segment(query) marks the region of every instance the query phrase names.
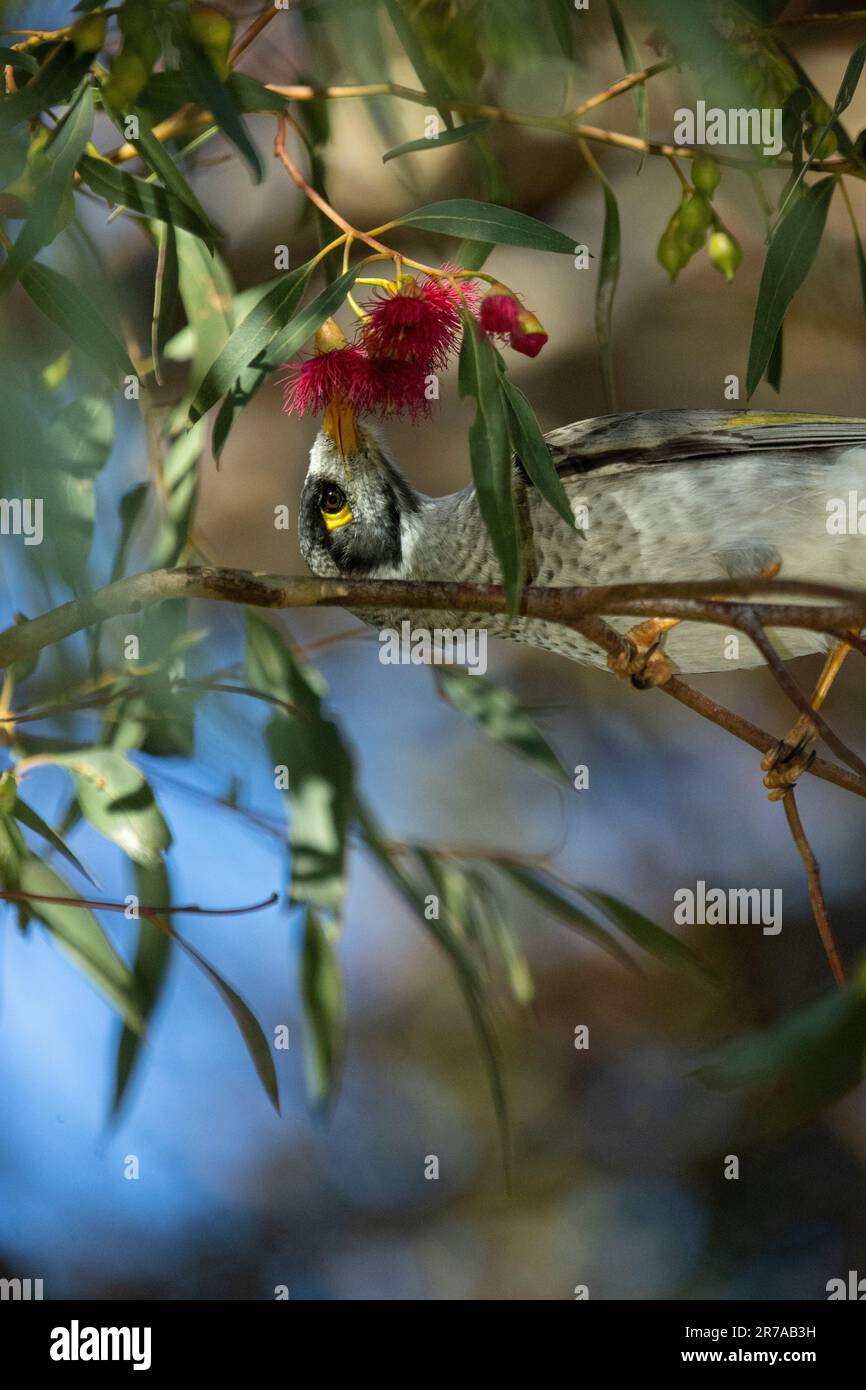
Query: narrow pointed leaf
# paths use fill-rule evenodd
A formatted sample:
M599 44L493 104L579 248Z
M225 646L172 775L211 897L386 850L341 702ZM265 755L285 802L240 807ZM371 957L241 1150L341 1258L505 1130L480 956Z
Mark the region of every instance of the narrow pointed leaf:
M333 938L313 910L308 908L304 913L299 970L300 978L300 992L304 1017L304 1054L307 1091L312 1104L321 1108L328 1104L336 1088L345 1050L346 1006L342 974Z
M491 124L490 120L483 119L466 123L460 126L440 132L435 138L422 137L404 142L386 151L382 156L382 161L387 162L405 154L452 145L470 139Z
M835 177L829 177L812 185L794 201L777 227L769 245L759 290L752 335L747 373L747 395L752 396L767 368L789 304L805 279L818 251L836 183Z
M91 909L70 904L32 901L29 905L31 913L39 919L61 947L91 978L132 1028L140 1032L145 1025L134 979L128 967L118 954ZM32 855L21 865L20 890L26 893L75 898L80 897L55 871Z
M52 268L34 261L21 273L21 284L38 308L70 338L103 373L111 384L116 384L120 374L135 375L125 347L94 305L92 297L65 276Z
M400 219L401 225L417 226L429 231L470 240L519 246L529 249L573 255L575 250L574 239L528 215L500 206L465 198L457 198L430 204L406 214Z
M539 492L567 524L574 528L575 520L568 498L532 408L523 392L504 374L500 383L507 403L511 441L516 455L528 476ZM583 540L583 533L578 530L577 535Z

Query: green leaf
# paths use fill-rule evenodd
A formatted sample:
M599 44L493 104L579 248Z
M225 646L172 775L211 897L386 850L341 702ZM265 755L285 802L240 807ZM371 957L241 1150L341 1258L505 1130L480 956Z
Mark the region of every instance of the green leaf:
M213 227L190 207L188 203L158 184L123 171L106 160L88 155L80 160L79 171L82 181L96 193L112 205L119 205L145 217L170 224L176 229L183 229L211 244L216 237Z
M325 692L324 680L313 666L301 666L294 659L284 638L270 623L254 610L246 609L245 669L249 684L297 707L314 718L319 718L322 697Z
M613 305L620 272L621 256L621 229L618 205L613 189L595 158L585 148L585 156L590 169L602 188L605 210L601 256L595 306L595 329L600 352L602 374L607 410L612 413L617 409L612 355L611 328Z
M276 1112L280 1113L279 1089L272 1055L266 1036L252 1011L243 999L205 958L185 940L172 931L173 939L177 941L182 950L196 963L213 983L235 1020L261 1083L270 1102Z
M511 1147L509 1113L499 1048L476 967L460 939L447 920L432 920L421 914L425 888L415 883L412 877L401 868L385 843L368 807L357 798L355 807L360 829L365 843L379 863L389 880L421 920L422 924L449 958L478 1038L499 1133L506 1178L509 1182Z
M639 966L612 935L598 924L592 917L573 901L572 897L547 876L533 871L516 862L500 862L497 867L506 878L510 879L525 893L536 900L548 912L594 942L620 963L638 974L642 973Z
M46 167L36 186L28 216L5 262L0 269L0 293L9 288L43 247L52 241L62 227L64 202L71 199L73 173L91 137L94 115L92 89L84 84L60 124L53 132L42 153Z
M205 441L205 421L198 421L191 429L179 435L166 454L162 471L163 495L163 510L151 560L151 568L176 565L187 543L198 494L200 460Z
M101 834L118 845L136 863L148 869L159 866L162 853L172 842L170 831L157 806L152 791L142 773L122 754L111 749L95 747L70 753L52 755L51 761L70 770L75 780L78 801L83 815Z
M608 0L608 7L612 25L625 68L626 75L640 71L644 67L619 8L614 0ZM636 109L640 139L647 141L649 133L648 100L646 84L642 83L632 88L632 96ZM641 154L638 171L642 170L647 155Z
M150 490L148 483L141 483L128 490L121 498L118 507L121 528L110 577L112 583L124 575L125 570L127 554L132 535Z
M637 945L661 963L671 968L691 970L705 977L709 975L708 970L696 953L676 936L655 924L635 909L608 894L594 890L576 889L580 898L594 906L627 935Z
M490 738L505 745L530 762L540 771L561 782L564 774L561 764L532 717L513 695L479 675L440 667L436 671L437 682L446 699L462 713L475 720Z
M453 115L444 101L455 96L455 92L441 64L436 61L437 56L431 34L418 28L423 21L419 6L416 14L407 13L400 0L384 0L387 12L399 40L424 90L429 93L446 128L453 127Z
M55 453L56 464L42 480L48 514L54 518L52 533L52 558L58 562L64 578L76 591L86 581L88 561L92 544L96 507L94 481L110 456L114 429L114 414L111 399L96 395L83 395L65 405L52 422L46 434L46 441Z
M291 317L308 283L313 267L308 263L289 275L263 297L235 332L202 384L190 412L193 420L204 414L244 370L255 370L261 381L302 347L328 317L340 307L360 271L360 266L355 266L328 286L296 315Z
M148 918L140 917L138 927L138 938L133 973L145 1024L149 1022L164 987L172 951L172 937ZM125 1024L118 1040L112 1112L117 1115L125 1097L140 1054L142 1036ZM147 905L171 903L171 892L169 876L164 866L160 865L153 869L136 868L136 893L140 903ZM169 920L164 914L162 920Z
M215 242L222 239L222 234L213 224L169 151L154 135L147 113L139 108L132 108L130 114L137 119L139 134L129 142L136 148L144 161L161 180L169 194L190 209L199 224L206 232L205 239ZM110 112L118 129L126 139L126 120ZM160 219L167 222L175 219ZM189 227L192 232L196 227Z
M175 229L167 223L157 223L155 230L157 245L157 263L154 281L154 293L151 320L151 350L155 379L158 385L163 385L162 368L162 358L169 327L176 305L179 288L179 264Z
M88 70L92 60L92 54L78 55L73 43L61 43L44 61L33 78L17 91L0 100L0 133L7 131L19 122L31 120L43 110L66 101Z
M306 289L314 268L310 261L275 282L255 304L234 331L203 381L190 410L191 419L195 420L205 413L220 397L228 394L232 402L232 422L222 420L220 446L224 445L230 425L265 379L291 354L284 352L281 340ZM300 341L305 340L329 314L327 307L318 322Z
M780 327L767 369L767 382L776 392L780 392L784 358L784 327Z
M750 397L757 387L768 365L789 304L808 274L820 244L836 182L835 177L829 177L812 185L795 200L777 227L769 246L758 294L747 372L747 393Z
M96 880L61 837L42 817L19 796L12 813L20 823L46 840L54 849L96 887Z
M470 240L518 246L535 250L574 255L575 247L574 239L525 214L507 208L470 199L458 198L430 204L404 215L400 220L400 225L416 226L429 231Z
M178 35L178 44L185 77L197 103L204 110L210 112L223 133L245 159L255 183L261 182L263 170L259 155L247 132L240 114L236 89L221 80L205 53L193 42Z
M423 151L427 149L443 147L462 142L473 137L491 124L490 120L484 119L470 122L439 133L434 137L423 137L404 142L384 152L381 161L386 162L408 153Z
M40 67L32 53L24 52L0 45L0 63L34 74L38 73Z
M253 113L267 111L281 111L286 109L288 102L286 98L275 92L269 90L265 84L248 74L232 73L226 85L238 111L245 113Z
M91 977L108 1000L116 1007L130 1027L140 1032L144 1030L144 1021L135 981L128 967L118 954L91 910L69 904L32 901L29 905L31 913L39 919L64 951ZM33 856L28 856L21 867L20 888L21 892L75 898L80 896L52 869Z
M304 1054L307 1091L311 1101L317 1107L324 1107L331 1098L337 1085L345 1049L346 1008L344 986L333 933L323 925L313 910L307 908L304 913L300 966L300 990L304 1019Z
M180 292L194 344L191 366L184 398L171 414L171 429L176 432L185 424L190 406L205 376L225 345L234 327L233 297L234 287L228 268L217 253L210 253L202 240L180 229L177 233Z
M455 264L464 269L477 271L482 269L494 249L493 243L470 240L463 240L455 251Z
M93 299L72 281L54 269L34 261L21 272L21 284L38 308L68 336L103 373L113 386L121 374L135 374L125 347L94 306Z
M575 530L575 519L562 483L532 408L524 394L504 373L501 377L501 388L507 405L509 428L513 449L526 473L541 495L571 528ZM583 540L583 533L577 530L578 536Z
M507 420L495 350L486 338L478 332L473 317L464 308L458 383L461 396L473 395L477 403L477 412L469 433L471 465L481 516L489 533L502 570L503 581L512 613L516 610L523 581L521 543L516 505L513 492L512 463Z
M291 875L290 900L337 912L341 909L344 893L344 869L353 796L354 767L337 725L322 715L319 690L312 676L294 660L277 633L256 614L247 613L246 677L250 685L300 709L302 718L279 712L268 722L266 736L272 763L288 770L288 787L281 788L287 798L290 822Z
M778 1134L814 1116L817 1112L833 1103L863 1082L866 1047L866 1010L861 971L859 980L852 986L827 996L764 1030L747 1034L724 1045L696 1074L708 1086L724 1090L742 1089L754 1093L759 1104L757 1118L762 1130Z

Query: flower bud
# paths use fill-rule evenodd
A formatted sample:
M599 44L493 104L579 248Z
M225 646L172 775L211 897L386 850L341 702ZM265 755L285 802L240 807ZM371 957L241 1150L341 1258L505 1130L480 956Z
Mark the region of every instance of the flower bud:
M721 180L721 170L718 164L711 157L701 154L692 161L692 181L696 190L708 197L712 197Z
M506 287L496 283L482 299L480 309L480 325L483 332L493 335L509 335L515 327L520 309L518 302Z
M548 336L542 324L535 314L521 307L518 312L515 326L512 328L510 337L511 347L516 351L532 358L536 357L548 340Z
M724 231L715 231L711 237L708 250L709 258L714 267L724 275L728 282L732 282L737 269L742 259L742 250L737 241L728 233Z

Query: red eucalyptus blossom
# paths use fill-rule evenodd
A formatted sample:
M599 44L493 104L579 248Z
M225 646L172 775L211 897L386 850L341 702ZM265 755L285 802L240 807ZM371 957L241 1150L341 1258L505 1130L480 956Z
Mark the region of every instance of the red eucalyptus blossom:
M365 365L364 353L359 346L343 341L342 345L320 347L317 333L317 351L315 355L289 366L283 379L283 406L287 414L322 414L332 401L342 400L352 404L358 388L357 383Z
M355 390L351 401L359 413L386 416L406 414L413 418L430 414L431 404L428 396L429 374L427 367L414 362L385 357L362 357L362 362L355 380Z
M460 306L462 302L471 308L478 294L462 286L458 289L445 280L429 277L403 276L400 280L396 292L381 291L365 306L368 316L361 330L362 340L370 358L388 358L414 364L429 371L444 369L459 345L461 329Z

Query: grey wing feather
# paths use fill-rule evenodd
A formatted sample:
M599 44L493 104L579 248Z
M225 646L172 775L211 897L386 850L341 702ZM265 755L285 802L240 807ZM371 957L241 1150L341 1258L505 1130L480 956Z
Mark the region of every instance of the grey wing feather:
M840 449L866 443L866 419L813 415L705 410L701 411L655 411L600 417L554 430L545 436L557 470L562 475L586 473L616 464L622 469L705 458L714 460L755 450L778 449Z

